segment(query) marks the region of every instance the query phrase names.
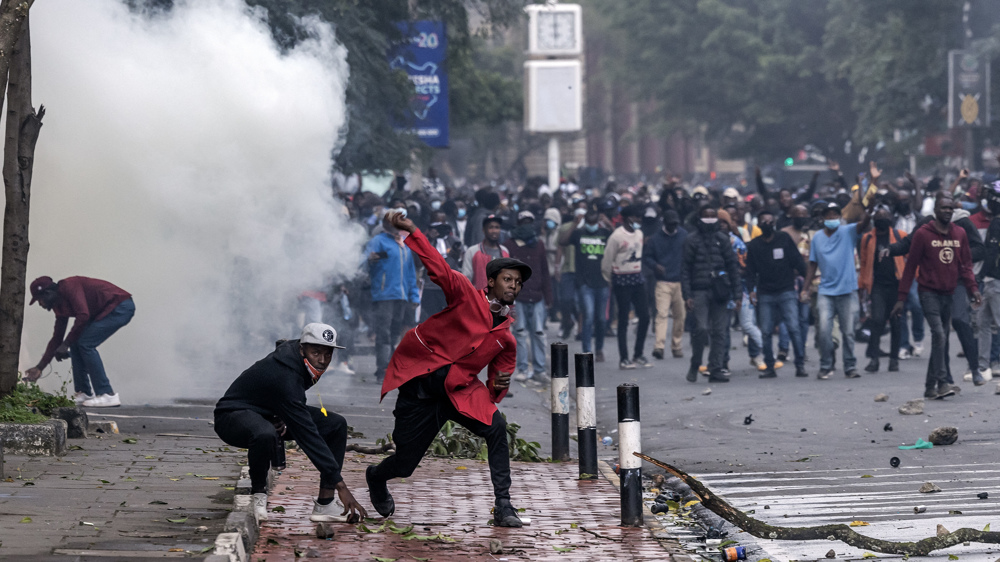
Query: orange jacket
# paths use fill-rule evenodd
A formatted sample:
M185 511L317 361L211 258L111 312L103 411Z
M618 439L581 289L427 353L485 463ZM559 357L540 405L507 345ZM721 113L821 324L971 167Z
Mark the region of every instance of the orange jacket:
M876 237L873 229L863 235L860 246L860 271L858 281L859 288L871 292L873 284ZM903 270L905 266L905 258L897 255L894 259L897 280L901 278ZM889 241L891 245L907 235L893 228L889 228Z
M445 391L458 412L486 424L491 423L496 406L508 392L505 388L497 393L492 384L499 372L513 372L516 360L516 342L510 330L511 316L495 327L485 290L477 290L463 274L452 270L445 260L420 231L416 230L404 242L422 260L430 279L444 291L448 306L405 334L389 362L382 387L382 397L411 379L428 374L446 365L452 365L445 379ZM487 379L485 383L477 377L487 367Z

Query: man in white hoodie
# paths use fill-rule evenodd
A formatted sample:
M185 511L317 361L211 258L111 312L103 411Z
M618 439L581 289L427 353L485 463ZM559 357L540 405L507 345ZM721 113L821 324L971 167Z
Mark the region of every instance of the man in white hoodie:
M622 226L615 229L607 241L601 267L604 278L610 282L618 309L618 327L617 332L621 369L633 369L637 366L653 367L642 353L650 319L645 287L645 279L642 274L643 235L641 229L642 208L635 206L626 206L621 209ZM633 308L638 319L634 355L629 360L627 337L629 322L629 313Z

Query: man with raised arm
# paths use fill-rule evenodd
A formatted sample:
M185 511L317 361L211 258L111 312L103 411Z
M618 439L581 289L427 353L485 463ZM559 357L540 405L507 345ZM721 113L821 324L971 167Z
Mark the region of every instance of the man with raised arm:
M511 319L509 313L524 283L531 277L531 267L513 258L496 258L485 265L486 289L476 289L467 277L453 270L409 219L397 213L391 216L392 227L411 233L404 242L422 261L431 280L441 288L447 301L447 308L405 334L390 361L383 384L381 397L398 388L399 392L393 414L396 420L392 436L397 452L365 471L372 504L383 518L392 515L396 506L387 486L388 479L410 476L446 421L451 420L462 425L485 440L488 448L488 460L495 497L494 521L497 526L521 527L522 523L510 501L510 460L505 420L495 405L506 395L516 363L516 342L510 330ZM485 383L477 377L487 367L487 379Z

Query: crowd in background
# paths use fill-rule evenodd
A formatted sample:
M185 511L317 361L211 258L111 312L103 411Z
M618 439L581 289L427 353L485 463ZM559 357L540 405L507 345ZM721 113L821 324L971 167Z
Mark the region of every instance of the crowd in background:
M817 379L827 379L837 371L837 350L845 377L859 377L856 342L866 343L864 371L898 370L900 359L927 357L926 397L941 398L959 392L950 371L949 333L954 328L969 368L964 379L983 385L1000 359L1000 338L994 337L1000 312L1000 225L990 230L994 215L1000 215L1000 186L963 170L950 182L935 176L922 181L908 173L889 181L873 163L868 172L848 179L832 161L826 174L815 173L807 186L776 186L757 171L745 185L689 185L674 177L657 184L619 185L612 181L601 187L581 187L570 177L554 188L536 180L521 186L504 185L461 189L426 180L421 189L407 189L402 180L382 196L363 191L344 197L348 213L371 233L357 277L326 292L303 292L299 321L328 321L338 328L348 345L338 369L352 373L351 356L358 341L372 341L376 362L375 378L380 381L395 345L406 329L448 306L440 292L384 216L387 209L404 209L454 270L463 272L478 289L486 286L485 265L492 259L510 256L528 263L535 272L516 300L514 333L518 343L516 380L542 385L548 383L546 323L557 323L561 340L576 341L599 362L605 361L605 339L616 338L620 369L650 368L668 352L678 358L690 356L687 381L727 382L738 361L755 369L761 378L774 378L787 360L793 362L795 376L811 376L804 367L809 354L818 353ZM653 334L650 356L645 355L651 322ZM925 323L931 334L932 343L925 349ZM734 357L745 346L746 359Z

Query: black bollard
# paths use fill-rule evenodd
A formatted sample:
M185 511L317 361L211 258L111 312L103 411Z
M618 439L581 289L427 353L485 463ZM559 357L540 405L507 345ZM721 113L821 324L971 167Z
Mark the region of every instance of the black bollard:
M568 356L568 345L558 342L551 344L551 413L552 435L552 459L563 462L568 461L570 457L569 437Z
M596 411L594 369L594 357L592 353L577 353L575 357L578 438L580 479L596 479L598 470L596 422Z
M639 387L633 384L621 384L617 389L619 447L621 519L622 526L639 527L643 524L642 507L642 492L641 459L635 456L634 452L641 452L641 442L639 404Z

